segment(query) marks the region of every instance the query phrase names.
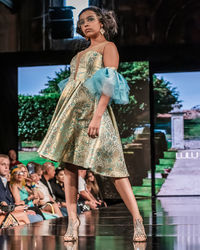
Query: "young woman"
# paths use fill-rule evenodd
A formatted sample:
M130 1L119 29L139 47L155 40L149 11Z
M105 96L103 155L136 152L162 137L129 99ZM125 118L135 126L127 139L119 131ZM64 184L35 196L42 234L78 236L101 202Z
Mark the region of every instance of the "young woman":
M125 79L117 71L119 60L119 56L115 44L109 41L112 36L116 34L117 30L116 22L112 13L107 11L103 11L96 7L90 7L81 11L79 15L78 26L77 31L91 43L88 48L78 53L71 61L71 73L69 79L61 82L66 83L59 100L47 133L38 151L41 156L56 161L61 162L65 167L65 186L66 202L68 213L68 228L64 238L65 241L76 241L78 238L78 233L79 221L77 217L76 203L78 180L78 168L89 169L95 173L111 177L118 192L133 216L134 230L133 241L145 241L146 237L140 213L128 178L128 174L125 163L120 139L115 119L111 108L109 104L113 101L117 104L127 104L129 89Z
M103 207L107 206L106 202L103 201L103 198L100 190L96 179L92 171L87 171L85 179L87 186L88 191L92 194L95 199L100 202L100 203L99 207Z
M22 168L17 167L12 170L11 173L10 188L13 195L14 199L16 205L27 205L27 209L28 209L30 213L30 210L34 210L31 208L34 208L34 204L37 204L38 200L38 197L35 196L33 192L26 187L26 185L24 177L24 173L22 172ZM38 218L39 217L42 221L43 220L43 216L41 212L42 211L35 211Z
M65 198L64 185L64 169L60 167L56 168L55 178L50 181L53 192L56 198L56 202L57 201L58 203L59 201L62 206L66 206Z

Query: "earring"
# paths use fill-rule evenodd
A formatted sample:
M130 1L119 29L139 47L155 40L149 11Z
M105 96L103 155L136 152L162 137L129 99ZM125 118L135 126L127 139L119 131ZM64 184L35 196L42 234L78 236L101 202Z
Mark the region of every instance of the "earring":
M101 35L104 35L105 31L102 27L100 30Z

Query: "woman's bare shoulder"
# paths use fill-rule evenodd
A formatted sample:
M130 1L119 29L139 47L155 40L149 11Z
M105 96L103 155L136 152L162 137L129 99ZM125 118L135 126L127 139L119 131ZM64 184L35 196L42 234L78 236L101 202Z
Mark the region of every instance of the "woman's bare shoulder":
M115 67L116 69L118 68L119 60L119 56L118 51L116 45L112 42L110 42L106 44L104 50L103 56L104 60L104 66L107 67Z
M105 44L104 49L113 49L117 50L117 48L114 42L109 41Z

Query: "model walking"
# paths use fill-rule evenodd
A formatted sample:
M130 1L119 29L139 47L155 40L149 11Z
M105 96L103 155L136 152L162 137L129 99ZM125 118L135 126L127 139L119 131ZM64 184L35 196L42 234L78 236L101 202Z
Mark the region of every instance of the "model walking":
M145 241L146 237L141 216L128 178L128 174L124 159L122 147L115 119L111 108L109 104L113 101L118 104L127 104L129 89L125 79L116 71L119 63L119 57L116 45L108 40L117 33L117 25L112 12L104 11L96 7L90 7L81 11L78 22L77 31L88 40L90 40L90 46L86 49L78 53L71 61L71 73L69 79L61 82L67 85L63 89L47 133L38 151L41 156L55 161L62 162L65 166L65 190L68 215L68 228L64 238L65 241L74 241L78 239L78 234L79 220L77 216L77 203L78 169L80 168L89 169L94 172L106 176L111 177L117 190L133 217L134 231L133 241Z

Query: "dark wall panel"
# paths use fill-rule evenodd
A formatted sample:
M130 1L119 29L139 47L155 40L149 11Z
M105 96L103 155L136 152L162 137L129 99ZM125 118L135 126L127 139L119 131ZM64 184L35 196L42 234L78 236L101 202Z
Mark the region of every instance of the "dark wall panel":
M17 127L18 115L17 116L18 112L17 89L17 68L14 66L9 66L5 67L1 66L0 77L0 83L1 87L0 96L0 153L4 153L7 154L8 150L11 148L17 149L17 139L18 131Z

